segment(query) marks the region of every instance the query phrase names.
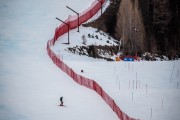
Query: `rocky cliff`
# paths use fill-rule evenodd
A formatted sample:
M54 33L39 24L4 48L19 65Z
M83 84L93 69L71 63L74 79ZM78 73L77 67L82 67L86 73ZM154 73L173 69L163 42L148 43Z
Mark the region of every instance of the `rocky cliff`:
M130 54L132 55L136 53L140 54L144 52L148 52L156 54L161 54L169 56L169 58L173 58L175 55L180 54L180 10L179 12L180 4L180 0L113 0L110 5L100 18L93 22L85 25L86 26L91 26L100 29L120 41L121 39L122 47L121 45L122 51L126 54Z
M138 52L138 53L142 53L142 51L145 51L146 40L145 39L145 30L143 22L143 20L140 8L139 7L139 2L136 0L122 0L120 4L120 6L117 15L117 20L115 28L115 38L119 40L121 40L122 46L122 50L123 50L125 54L132 54L132 55Z

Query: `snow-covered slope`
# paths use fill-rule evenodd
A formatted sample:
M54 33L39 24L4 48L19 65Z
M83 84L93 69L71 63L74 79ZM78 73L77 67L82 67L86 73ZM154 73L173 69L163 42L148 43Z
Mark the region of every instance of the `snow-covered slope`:
M168 120L170 119L175 120L179 120L180 108L180 90L179 83L180 75L179 71L180 67L180 61L163 61L149 62L145 61L137 62L109 62L99 59L95 59L86 56L75 54L70 53L67 49L69 47L79 46L83 46L81 37L84 35L88 36L88 34L96 34L96 29L80 27L80 33L76 32L78 30L72 30L70 33L70 45L63 44L67 39L67 34L62 35L51 49L69 66L79 74L88 78L95 80L115 101L122 110L130 116L136 118L147 120L153 119L154 120ZM102 40L89 38L87 40L87 45L111 45L105 41L109 39L103 36ZM113 46L113 41L108 40L112 43ZM82 74L81 70L85 71Z
M70 15L74 14L64 6L68 5L80 12L88 7L95 0L32 0L28 1L20 0L1 0L0 3L0 43L0 110L0 120L76 120L111 120L109 119L118 120L118 118L110 108L97 94L90 90L77 84L69 77L52 63L47 54L46 48L47 40L52 38L55 29L60 23L54 17L58 17L64 20ZM60 96L64 96L64 101L65 107L59 107L59 100Z

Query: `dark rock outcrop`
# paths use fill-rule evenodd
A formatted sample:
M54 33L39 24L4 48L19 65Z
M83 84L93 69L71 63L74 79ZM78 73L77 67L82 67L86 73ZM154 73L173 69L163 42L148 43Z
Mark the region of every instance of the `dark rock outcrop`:
M86 26L90 26L98 28L107 33L118 40L124 38L124 53L129 54L133 54L137 52L141 53L147 51L154 54L164 55L169 56L170 59L176 55L180 54L180 0L111 0L113 1L107 9L100 18L91 23L84 25Z

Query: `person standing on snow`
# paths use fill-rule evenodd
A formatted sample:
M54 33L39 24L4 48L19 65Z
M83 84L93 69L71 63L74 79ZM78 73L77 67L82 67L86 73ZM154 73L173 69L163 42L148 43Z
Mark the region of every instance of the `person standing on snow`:
M63 97L64 96L60 97L60 102L61 102L60 106L63 106Z

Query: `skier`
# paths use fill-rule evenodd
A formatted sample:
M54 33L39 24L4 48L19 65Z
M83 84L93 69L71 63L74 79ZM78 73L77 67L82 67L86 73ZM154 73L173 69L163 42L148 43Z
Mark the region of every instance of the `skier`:
M63 97L64 96L60 97L60 102L61 102L60 106L63 106Z

